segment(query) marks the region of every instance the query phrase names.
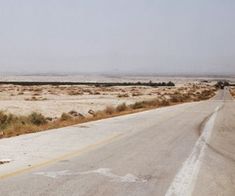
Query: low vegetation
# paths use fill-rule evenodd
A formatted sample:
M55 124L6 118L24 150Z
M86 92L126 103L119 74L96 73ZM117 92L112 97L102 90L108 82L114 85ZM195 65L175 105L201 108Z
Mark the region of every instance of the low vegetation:
M176 91L167 98L163 97L146 101L140 101L133 104L127 105L123 103L115 107L111 106L107 106L104 110L98 111L90 111L88 116L84 116L76 111L71 111L68 113L63 113L60 118L55 119L47 118L41 114L34 112L27 116L17 116L13 114L8 114L0 111L0 137L8 137L15 136L23 134L37 132L50 129L58 128L70 125L82 123L121 115L133 113L144 110L166 106L173 105L185 102L205 100L210 98L215 95L215 89L206 89L200 92L195 89L186 93Z
M151 82L153 81L145 82L106 82L108 83L104 82L38 82L20 81L0 81L0 84L3 85L12 85L31 86L36 86L41 85L39 86L46 85L51 85L55 86L64 85L84 85L100 87L104 87L119 86L149 86L153 87L166 86L174 86L176 85L172 82L171 81L167 82Z
M231 87L233 88L230 88L230 92L233 97L235 98L235 87Z

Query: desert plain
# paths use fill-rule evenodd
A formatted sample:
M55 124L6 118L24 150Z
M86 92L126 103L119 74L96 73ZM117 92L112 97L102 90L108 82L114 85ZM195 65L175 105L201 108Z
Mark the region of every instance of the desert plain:
M108 77L84 78L79 77L83 81L94 81L102 82L100 81L110 82L135 82L139 81L144 82L150 81L159 82L166 82L173 81L176 85L173 87L159 87L137 86L122 86L100 87L88 85L47 85L39 86L41 85L34 86L8 85L4 84L0 85L0 110L7 113L11 113L17 115L27 115L33 112L37 112L42 114L47 117L56 118L60 117L62 113L66 112L75 111L83 115L87 115L90 110L96 111L101 110L108 106L116 106L123 103L129 105L136 102L145 101L153 99L162 99L167 100L171 98L171 96L176 94L185 95L189 94L189 98L193 101L196 96L201 94L204 91L211 90L215 90L215 81L213 80L209 82L202 78L203 79L185 78L155 77L124 77L118 81L117 78ZM2 77L2 81L35 81L39 80L44 81L75 81L77 78L65 77L34 77L30 76L22 77L17 76L14 80L10 77Z
M189 102L196 102L211 99L218 93L218 89L217 82L223 79L213 78L155 77L152 76L132 77L90 76L85 78L70 76L17 76L13 77L1 77L0 84L0 120L1 124L0 129L0 137L8 137L62 127L86 122L96 120L127 114L173 105ZM234 87L229 90L234 96Z

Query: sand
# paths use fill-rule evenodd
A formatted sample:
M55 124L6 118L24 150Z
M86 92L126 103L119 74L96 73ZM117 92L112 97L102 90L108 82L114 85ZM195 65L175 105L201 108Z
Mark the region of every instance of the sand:
M139 86L131 87L133 86L121 87L105 87L83 86L53 86L49 85L45 86L30 86L8 85L0 85L0 110L9 113L20 115L27 115L33 112L38 112L43 114L44 116L53 118L60 117L63 112L67 112L74 110L84 115L87 115L89 110L95 110L93 111L101 110L108 106L115 106L122 103L131 104L139 101L160 98L168 99L174 92L187 93L193 89L194 89L195 93L199 92L204 89L211 88L212 84L204 83L199 83L198 81L190 82L179 82L176 87L160 87L156 88ZM193 85L195 88L195 82L197 85L197 89L193 88Z

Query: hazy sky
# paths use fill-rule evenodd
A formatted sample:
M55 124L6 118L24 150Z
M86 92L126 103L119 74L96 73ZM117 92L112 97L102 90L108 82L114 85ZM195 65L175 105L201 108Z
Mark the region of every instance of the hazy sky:
M231 73L235 74L235 0L230 0L0 0L0 72L104 72L121 73L125 72L162 74L163 73Z

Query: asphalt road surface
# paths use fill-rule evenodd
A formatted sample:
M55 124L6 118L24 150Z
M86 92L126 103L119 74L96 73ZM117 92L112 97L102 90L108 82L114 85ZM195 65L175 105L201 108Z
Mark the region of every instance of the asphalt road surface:
M0 159L10 159L10 163L0 165L0 196L7 196L45 196L49 195L60 196L170 196L235 196L235 104L229 92L226 88L220 91L212 100L193 103L188 103L149 111L115 118L98 121L61 129L0 140Z

